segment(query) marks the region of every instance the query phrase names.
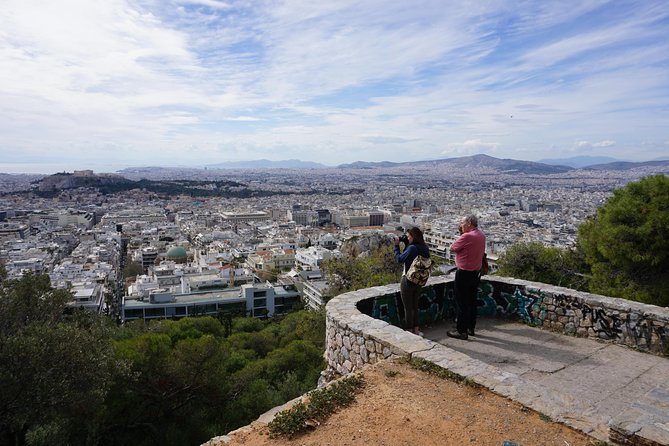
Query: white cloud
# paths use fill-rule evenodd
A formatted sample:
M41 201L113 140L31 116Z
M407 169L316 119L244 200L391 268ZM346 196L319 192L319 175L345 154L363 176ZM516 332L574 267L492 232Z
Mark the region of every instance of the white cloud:
M249 116L238 116L236 117L229 117L223 118L223 120L228 121L246 122L250 122L261 121L261 119L255 117Z
M358 160L405 160L408 153L417 160L482 152L504 157L546 158L554 147L576 152L622 150L639 145L642 138L650 142L637 156L657 157L666 151L669 86L669 30L663 23L669 12L661 0L617 5L599 0L516 4L505 0L466 5L429 1L397 3L378 0L329 2L297 1L228 2L212 0L66 0L56 3L8 0L0 10L0 149L17 162L44 154L65 160L75 147L74 163L85 154L101 161L128 157L129 163L184 163L221 158L289 157L335 164Z
M448 148L441 153L443 155L460 155L462 156L471 155L493 151L499 147L499 143L493 142L487 142L477 139L469 140L459 143L452 143L448 144Z
M205 6L217 9L229 9L233 6L226 2L215 0L179 0L179 3L183 4L192 5L198 5Z

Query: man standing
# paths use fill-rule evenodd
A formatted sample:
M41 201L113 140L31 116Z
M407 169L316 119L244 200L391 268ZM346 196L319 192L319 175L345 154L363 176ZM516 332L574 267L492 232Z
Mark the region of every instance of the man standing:
M483 255L485 251L485 234L478 227L478 218L474 215L469 215L463 219L459 227L460 237L450 246L450 251L456 253L456 265L457 269L455 277L455 299L458 306L456 331L448 331L447 336L464 340L468 339L468 335L475 335L476 314L477 310L476 302L478 285L480 279L479 272L481 268Z

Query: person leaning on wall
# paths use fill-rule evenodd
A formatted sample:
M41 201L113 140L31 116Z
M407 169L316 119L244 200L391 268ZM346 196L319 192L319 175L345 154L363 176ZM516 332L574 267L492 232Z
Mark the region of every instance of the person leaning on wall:
M422 286L408 280L406 275L409 270L414 259L419 255L423 257L429 258L430 254L429 249L424 240L422 231L418 227L413 227L407 230L405 237L394 237L394 252L397 263L404 264L403 274L400 284L400 292L405 312L405 330L411 330L417 335L422 336L419 325L418 302L421 295ZM405 243L404 252L400 252L399 246L401 240Z
M475 331L477 307L476 303L478 286L480 281L480 271L485 250L486 235L478 228L478 218L474 215L470 215L462 219L459 227L460 237L450 246L450 251L456 254L455 262L457 267L454 284L455 298L458 307L457 314L456 330L446 332L449 337L465 340L470 336L475 336Z

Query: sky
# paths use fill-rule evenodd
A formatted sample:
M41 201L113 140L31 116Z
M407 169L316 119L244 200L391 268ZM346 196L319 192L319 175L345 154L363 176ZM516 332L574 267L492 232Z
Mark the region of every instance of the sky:
M334 165L356 161L410 161L448 158L484 153L493 157L532 160L588 155L640 161L669 156L669 3L665 0L563 0L399 1L229 0L0 0L0 172L50 173L80 169L110 172L130 166L202 166L230 161L296 159Z

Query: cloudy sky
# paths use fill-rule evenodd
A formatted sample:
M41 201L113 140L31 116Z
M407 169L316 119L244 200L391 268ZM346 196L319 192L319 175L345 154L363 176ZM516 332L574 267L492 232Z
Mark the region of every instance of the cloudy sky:
M261 0L1 0L0 15L0 172L44 172L89 168L109 172L128 166L200 166L228 161L301 159L331 165L360 160L369 161L434 159L485 153L494 157L533 160L598 154L632 160L648 160L669 155L669 3L665 0L485 1Z

